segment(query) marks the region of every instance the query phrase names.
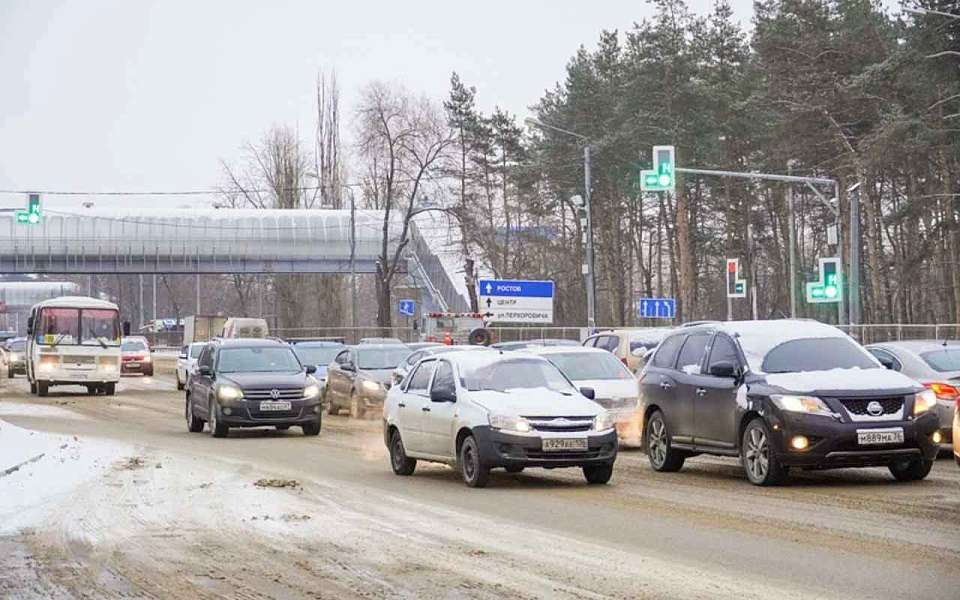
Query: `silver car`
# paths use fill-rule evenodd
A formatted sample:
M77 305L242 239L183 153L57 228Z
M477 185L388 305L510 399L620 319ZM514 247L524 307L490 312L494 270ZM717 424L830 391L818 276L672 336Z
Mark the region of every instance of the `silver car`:
M916 380L935 393L938 399L937 410L940 421L942 443L947 444L952 443L952 428L955 408L960 398L960 341L912 340L871 344L866 347L885 367L902 373Z

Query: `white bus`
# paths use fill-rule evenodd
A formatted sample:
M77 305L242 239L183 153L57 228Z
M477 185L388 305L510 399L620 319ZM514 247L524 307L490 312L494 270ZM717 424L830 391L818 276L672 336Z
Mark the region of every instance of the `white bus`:
M66 296L43 301L33 306L29 314L26 355L27 361L27 376L32 392L44 397L52 385L85 385L88 394L102 393L113 396L120 376L121 348L121 332L118 306L113 303L89 297Z

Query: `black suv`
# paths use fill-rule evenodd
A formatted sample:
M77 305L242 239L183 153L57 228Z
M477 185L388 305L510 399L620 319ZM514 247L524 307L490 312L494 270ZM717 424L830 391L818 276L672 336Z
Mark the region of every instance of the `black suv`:
M783 482L790 468L819 469L842 467L887 466L897 481L922 480L931 469L939 447L933 439L938 427L935 396L911 379L883 368L868 352L839 329L813 320L766 321L711 323L681 329L663 340L640 376L644 414L644 444L651 466L658 471L678 471L687 457L702 454L740 457L749 481L759 486Z
M214 437L225 437L230 427L249 427L272 426L279 430L285 430L292 426L300 426L306 436L316 436L321 428L320 386L313 376L316 367L311 365L304 367L288 344L276 340L238 338L212 341L205 346L198 357L197 370L190 378L186 393L185 414L189 432L202 432L205 422Z

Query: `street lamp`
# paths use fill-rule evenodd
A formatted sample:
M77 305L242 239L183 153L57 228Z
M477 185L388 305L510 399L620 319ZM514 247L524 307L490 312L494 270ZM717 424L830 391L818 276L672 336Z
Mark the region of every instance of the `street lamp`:
M954 19L960 19L960 15L947 12L933 10L920 7L916 8L904 7L903 12L919 15L932 15L941 16Z
M592 224L591 195L591 147L589 138L578 133L548 124L531 117L527 117L524 123L546 130L550 130L573 137L580 140L584 143L584 198L587 234L586 247L586 263L583 267L583 273L586 277L587 299L587 316L588 326L592 331L596 326L596 312L594 270L594 254Z

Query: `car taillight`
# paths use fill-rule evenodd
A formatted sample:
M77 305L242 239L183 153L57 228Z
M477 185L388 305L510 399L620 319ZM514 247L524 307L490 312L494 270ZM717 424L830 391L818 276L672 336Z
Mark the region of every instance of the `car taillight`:
M923 386L933 391L937 398L941 400L956 400L960 401L960 391L955 386L944 383L927 383Z

